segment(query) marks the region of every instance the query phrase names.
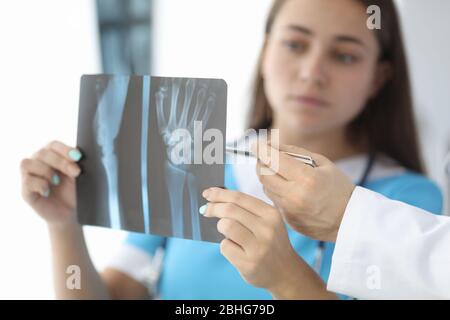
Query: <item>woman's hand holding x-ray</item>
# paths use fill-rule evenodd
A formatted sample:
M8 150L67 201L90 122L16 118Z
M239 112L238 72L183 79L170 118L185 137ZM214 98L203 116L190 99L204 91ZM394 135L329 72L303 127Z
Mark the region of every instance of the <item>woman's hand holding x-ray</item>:
M165 175L170 202L172 229L173 237L185 237L183 213L185 207L184 192L186 187L189 197L192 233L192 239L201 240L200 222L197 214L199 194L197 178L188 170L192 167L195 149L191 138L195 136L195 121L205 127L216 102L216 97L214 93L208 93L208 87L202 84L197 88L197 81L193 79L184 80L175 77L170 84L166 83L160 87L156 94L156 102L158 126L164 143L166 147L167 159L165 166ZM179 99L182 95L184 100Z
M22 196L27 203L50 225L64 225L77 223L76 212L75 180L81 171L75 160L80 155L79 151L64 144L57 141L53 141L33 154L31 158L21 160L22 188ZM70 157L71 154L75 155L75 159Z

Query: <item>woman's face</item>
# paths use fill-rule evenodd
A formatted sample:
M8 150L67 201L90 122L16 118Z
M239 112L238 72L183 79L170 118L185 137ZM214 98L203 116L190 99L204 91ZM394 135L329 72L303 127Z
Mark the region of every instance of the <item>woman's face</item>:
M264 78L265 92L274 112L275 122L294 130L305 133L317 133L346 127L363 109L367 100L375 94L381 83L383 69L378 64L379 47L374 33L366 27L367 16L366 9L360 2L353 0L287 0L277 15L266 43L261 71Z

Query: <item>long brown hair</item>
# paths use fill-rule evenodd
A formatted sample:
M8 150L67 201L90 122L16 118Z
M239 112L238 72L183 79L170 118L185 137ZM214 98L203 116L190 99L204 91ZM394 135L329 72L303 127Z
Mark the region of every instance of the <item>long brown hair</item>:
M358 0L367 7L371 5L376 5L381 9L382 19L382 29L374 29L380 48L379 62L390 62L392 69L392 75L375 97L369 100L361 114L348 125L349 138L353 140L359 137L366 137L371 153L384 153L397 161L406 168L420 173L424 172L423 166L420 154L416 127L414 119L409 75L398 16L393 0ZM264 90L264 80L260 72L262 63L263 52L261 52L258 62L256 74L254 81L248 128L257 130L262 129L268 129L272 126L273 114ZM275 0L268 17L265 29L266 40L270 33L275 19L282 6L288 0Z

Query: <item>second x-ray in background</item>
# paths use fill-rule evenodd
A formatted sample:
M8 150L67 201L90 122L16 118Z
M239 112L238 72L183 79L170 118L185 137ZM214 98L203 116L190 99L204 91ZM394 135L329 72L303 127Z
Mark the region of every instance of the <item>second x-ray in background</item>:
M144 76L87 75L82 77L81 84L77 144L84 156L80 163L83 172L77 180L77 210L80 223L151 234L217 242L223 238L216 230L216 220L203 217L197 211L205 202L200 193L210 186L224 186L224 150L226 126L226 107L227 89L225 81L217 79L167 78ZM203 159L202 154L215 156L211 159Z

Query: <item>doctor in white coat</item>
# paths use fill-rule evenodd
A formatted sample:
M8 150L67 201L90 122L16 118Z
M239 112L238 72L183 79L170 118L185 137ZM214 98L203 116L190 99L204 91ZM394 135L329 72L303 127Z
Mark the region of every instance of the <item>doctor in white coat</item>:
M296 192L288 193L302 195L302 202L293 196L279 196L268 191L275 183L278 188L283 181L278 175L259 175L260 180L264 186L267 194L282 213L289 225L297 231L315 239L336 242L327 289L336 292L362 299L450 299L450 218L431 214L418 208L385 197L362 187L357 187L330 161L324 157L293 146L282 146L280 150L309 155L320 165L316 168L312 168L279 152L279 166L289 166L289 171L302 173L291 180L284 180L292 188L296 188ZM260 158L258 166L265 167L264 159Z

